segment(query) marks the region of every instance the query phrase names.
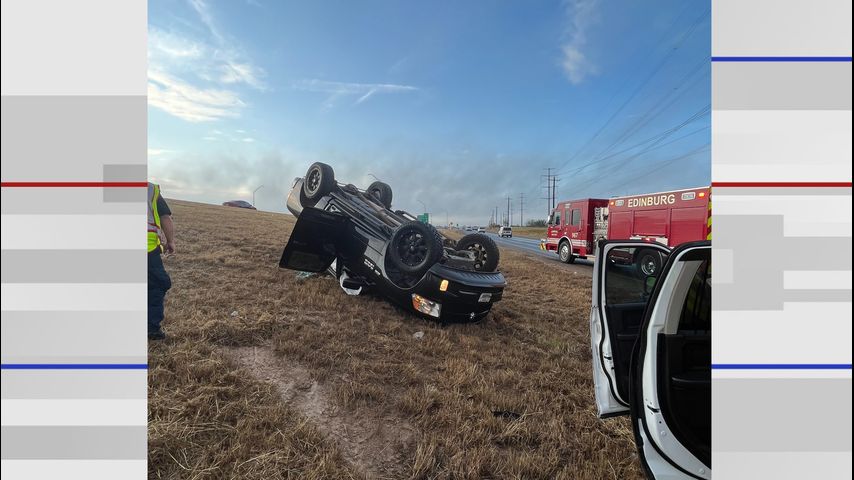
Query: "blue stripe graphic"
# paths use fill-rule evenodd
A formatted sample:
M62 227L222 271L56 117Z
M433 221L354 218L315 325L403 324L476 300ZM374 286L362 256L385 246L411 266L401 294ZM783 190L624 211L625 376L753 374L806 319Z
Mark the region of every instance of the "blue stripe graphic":
M811 57L803 56L784 57L780 56L711 56L711 62L852 62L852 57L822 56Z
M0 369L5 370L144 370L148 369L148 364L0 364Z
M712 364L712 369L721 370L852 370L852 364Z

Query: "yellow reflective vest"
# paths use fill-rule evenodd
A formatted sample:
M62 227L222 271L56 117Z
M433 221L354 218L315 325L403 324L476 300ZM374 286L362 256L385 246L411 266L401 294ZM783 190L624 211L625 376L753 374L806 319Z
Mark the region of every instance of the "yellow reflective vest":
M161 224L157 206L157 201L160 195L160 190L158 185L148 182L148 215L147 238L148 252L151 252L158 248L161 248L161 242L160 238Z

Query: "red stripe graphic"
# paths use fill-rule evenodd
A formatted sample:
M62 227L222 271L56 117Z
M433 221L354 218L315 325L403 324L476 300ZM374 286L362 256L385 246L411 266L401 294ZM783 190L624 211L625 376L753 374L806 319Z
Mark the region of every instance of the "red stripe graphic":
M0 182L0 186L14 188L40 187L45 188L69 188L86 187L91 188L114 187L148 187L148 182Z
M711 187L744 187L767 188L784 188L788 187L805 188L837 188L852 187L852 182L712 182Z

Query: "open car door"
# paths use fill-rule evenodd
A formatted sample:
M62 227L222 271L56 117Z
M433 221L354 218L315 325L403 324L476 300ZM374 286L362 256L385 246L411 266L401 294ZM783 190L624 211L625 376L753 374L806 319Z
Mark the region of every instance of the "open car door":
M346 231L348 219L342 215L307 206L301 211L279 262L279 267L310 272L321 272L327 269L335 259L338 252L337 242L343 237Z
M651 263L663 265L671 250L661 244L639 241L604 241L598 245L599 250L594 263L591 317L591 344L592 348L595 394L599 417L603 418L630 413L630 369L632 352L638 338L645 311L660 269L656 270L642 267Z
M678 247L672 251L652 293L632 360L631 414L639 453L648 477L658 479L692 478L711 479L711 242L695 242Z

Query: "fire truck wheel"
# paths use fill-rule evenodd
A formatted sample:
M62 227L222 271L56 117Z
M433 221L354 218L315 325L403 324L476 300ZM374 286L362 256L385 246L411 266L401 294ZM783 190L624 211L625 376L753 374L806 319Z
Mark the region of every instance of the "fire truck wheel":
M569 242L565 241L560 243L558 251L559 257L562 262L569 264L574 263L575 259L575 255L573 255Z
M635 260L635 264L638 276L642 278L653 276L657 276L661 267L661 255L657 251L648 249L642 249L637 254Z
M478 271L492 272L497 269L499 261L499 249L491 237L481 233L475 233L466 235L459 240L456 245L456 250L469 250L475 252L475 262L474 269Z

